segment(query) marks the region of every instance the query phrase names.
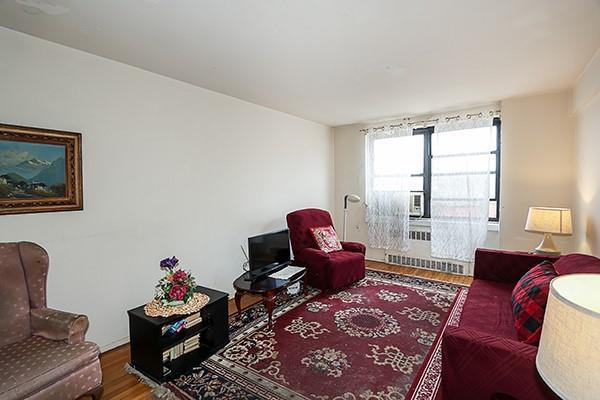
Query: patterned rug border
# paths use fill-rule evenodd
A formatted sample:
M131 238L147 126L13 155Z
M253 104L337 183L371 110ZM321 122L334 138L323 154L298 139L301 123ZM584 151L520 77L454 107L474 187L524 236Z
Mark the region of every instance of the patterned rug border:
M468 287L464 287L458 292L448 315L432 346L416 376L411 387L406 396L405 400L431 400L435 399L441 382L441 366L442 362L441 355L441 345L443 334L448 326L458 326L462 312L468 293Z
M229 378L234 382L241 385L262 399L267 400L278 400L292 398L300 400L310 400L310 399L281 385L277 382L270 380L258 375L257 374L259 382L267 382L274 390L268 389L262 385L259 385L248 380L248 375L243 373L240 368L230 366L234 370L228 370L221 365L217 364L213 360L209 359L205 362L205 367L216 373L218 373Z
M413 400L432 400L439 386L439 371L435 382L436 369L439 363L441 368L441 337L447 326L459 318L467 291L468 285L429 278L425 278L396 272L366 268L366 278L377 280L402 286L416 286L426 290L449 293L457 293L449 312L432 346L415 378L406 398ZM291 393L294 399L303 400L308 398L287 388L275 381L271 381L262 376L259 382L265 382L264 387L248 380L248 372L232 364L225 367L219 363L219 354L212 356L187 375L195 374L199 371L205 370L221 376L227 380L240 386L258 399L271 400L288 399ZM241 321L236 314L229 316L230 324L233 328L230 332L230 345L263 328L268 323L265 314L258 318L253 318L250 314L250 321ZM306 292L290 297L283 296L280 304L276 306L273 314L274 319L309 301L322 292L317 289L309 287ZM195 398L170 381L160 387L181 399L189 400ZM243 310L243 315L256 313L263 307L262 302L258 302ZM434 382L433 390L428 390L428 382ZM356 287L360 282L347 288ZM336 293L345 290L345 287ZM268 389L266 386L276 389Z

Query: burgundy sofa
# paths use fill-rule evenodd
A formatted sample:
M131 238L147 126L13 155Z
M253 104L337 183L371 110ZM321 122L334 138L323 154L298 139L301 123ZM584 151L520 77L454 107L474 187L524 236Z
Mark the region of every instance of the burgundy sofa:
M102 393L102 376L99 359L99 350L96 344L84 341L85 333L88 327L88 319L84 316L46 308L46 283L49 261L47 252L36 244L25 242L18 243L0 243L0 400L69 400L78 398L85 394L89 394L95 399L99 399Z
M365 277L365 254L366 248L364 244L353 242L342 242L343 251L326 253L319 249L310 231L311 228L333 225L331 217L328 211L313 208L309 208L292 212L287 215L287 222L290 233L290 238L295 260L299 264L307 268L307 278L309 284L322 290L331 290L341 288L357 281Z
M557 273L561 275L573 273L600 273L600 259L592 256L580 254L572 254L559 257L545 257L528 253L481 249L477 249L475 259L474 280L470 288L458 327L447 327L442 342L442 399L447 400L479 400L509 398L528 400L557 399L538 376L535 365L537 346L526 344L519 341L514 326L511 297L513 288L525 272L542 261L549 260L553 262Z

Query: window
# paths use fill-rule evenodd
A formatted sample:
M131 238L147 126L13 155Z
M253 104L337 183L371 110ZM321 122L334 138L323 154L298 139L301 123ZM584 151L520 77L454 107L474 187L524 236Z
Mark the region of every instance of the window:
M491 142L486 139L487 128L436 133L434 127L414 129L412 138L418 138L411 143L411 154L419 154L419 160L412 159L411 179L410 192L422 192L424 196L424 218L431 218L431 179L432 173L444 173L460 175L465 173L464 166L468 165L469 173L480 171L484 173L490 173L489 221L499 221L500 153L500 143L501 123L499 117L493 120L494 132ZM439 158L435 164L436 171L432 171L432 159L434 155ZM492 154L491 166L487 165L490 153ZM394 140L407 139L405 138L398 138ZM404 140L402 145L408 141Z
M403 184L405 176L410 175L409 188L410 191L421 191L423 187L423 166L422 159L424 150L424 141L422 136L413 135L413 136L394 137L378 139L373 142L373 189L377 191L393 191Z

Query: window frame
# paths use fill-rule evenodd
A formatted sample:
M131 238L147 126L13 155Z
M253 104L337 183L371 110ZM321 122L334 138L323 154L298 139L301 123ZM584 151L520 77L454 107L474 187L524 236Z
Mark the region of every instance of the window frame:
M411 193L423 193L424 212L422 217L413 219L431 219L431 188L432 154L432 134L436 132L433 125L428 127L418 128L413 129L413 135L424 135L423 174L412 174L411 177L423 177L423 191L411 191ZM496 129L496 149L489 153L496 155L495 183L495 197L490 197L489 202L496 201L496 212L494 218L489 218L489 222L498 222L500 217L500 176L501 172L500 168L501 164L501 119L496 116L493 120L493 125Z

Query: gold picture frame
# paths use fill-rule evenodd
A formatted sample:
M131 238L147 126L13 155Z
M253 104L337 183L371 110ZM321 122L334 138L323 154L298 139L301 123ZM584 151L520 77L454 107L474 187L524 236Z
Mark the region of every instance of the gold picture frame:
M82 137L81 133L19 126L4 124L0 124L0 215L47 212L83 210L82 156L81 143Z

